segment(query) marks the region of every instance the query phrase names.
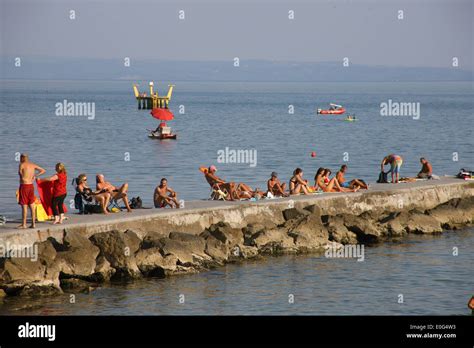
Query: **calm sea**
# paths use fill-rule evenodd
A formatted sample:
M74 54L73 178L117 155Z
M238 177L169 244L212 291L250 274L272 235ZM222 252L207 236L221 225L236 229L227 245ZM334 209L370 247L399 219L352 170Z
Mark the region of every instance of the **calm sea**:
M64 162L71 178L84 171L93 181L96 173L104 173L112 183L130 182L130 196L141 196L147 205L151 205L153 190L162 176L168 178L171 185L184 200L208 198L209 188L198 168L203 165L216 164L223 178L263 188L271 171L277 171L282 179L287 181L295 167L302 167L307 178L312 179L317 168L323 166L336 170L343 162L349 165L348 177L357 176L370 181L377 179L379 162L384 155L394 152L404 156L402 175L414 175L419 169L419 156L425 156L431 161L437 174L456 174L460 168L474 165L474 149L472 141L473 113L473 84L468 82L413 83L257 83L177 82L170 107L177 117L169 124L178 134L178 140L161 141L149 139L147 129L155 128L158 122L145 110L138 110L130 81L0 81L0 215L18 216L19 211L14 195L18 184L16 154L22 152L28 152L32 160L53 174L55 162ZM411 117L384 117L380 115L380 104L390 99L395 102L420 102L420 118L416 120ZM65 101L95 103L95 117L92 121L83 116L55 116L56 104ZM249 163L217 163L218 150L257 150L257 165L252 167ZM359 122L344 122L343 117L316 116L315 109L325 107L331 102L342 104L359 118ZM162 95L167 91L167 84L156 81L155 86ZM141 81L141 90L147 89L147 82ZM70 186L69 199L73 198L74 189ZM294 106L294 114L289 113L289 105ZM179 113L180 104L184 107L184 114ZM318 155L314 158L310 156L313 150Z
M0 214L15 217L20 213L14 197L18 182L16 153L28 152L32 160L53 174L55 162L65 162L70 178L84 171L93 180L95 173L103 173L116 185L128 180L131 196L142 196L146 205L151 205L153 190L161 177L167 177L171 186L186 200L207 198L209 190L198 168L203 165L217 164L221 177L263 188L270 172L276 170L286 182L295 167L302 167L306 177L311 179L319 166L336 170L343 162L349 165L348 177L356 176L371 181L375 180L381 158L394 151L404 157L402 176L414 175L419 169L419 156L425 156L432 162L436 175L455 174L462 167L473 167L474 149L472 141L473 109L473 83L214 83L177 82L171 105L177 119L168 124L179 134L176 141L149 140L147 129L156 128L157 122L144 110L138 110L129 81L0 81L0 136ZM474 288L472 272L474 241L474 229L467 229L435 237L414 236L402 241L366 249L365 261L326 258L319 256L287 256L228 266L205 273L161 280L151 279L128 284L106 286L88 295L79 295L75 304L70 304L68 295L38 300L8 299L0 309L1 314L468 314L466 304ZM395 101L420 103L420 118L380 116L380 103ZM55 104L64 102L95 102L95 118L55 116ZM217 163L218 150L257 150L257 166L246 163ZM314 110L331 102L340 103L359 118L357 122L345 122L342 117L317 117ZM166 84L156 83L159 93L165 94ZM453 256L453 247L459 248L459 256ZM294 106L294 114L288 113L290 104ZM184 114L179 113L179 105L184 105ZM399 295L403 295L403 303L398 303ZM70 186L69 199L74 196ZM295 303L288 303L291 295ZM148 85L142 81L142 90Z

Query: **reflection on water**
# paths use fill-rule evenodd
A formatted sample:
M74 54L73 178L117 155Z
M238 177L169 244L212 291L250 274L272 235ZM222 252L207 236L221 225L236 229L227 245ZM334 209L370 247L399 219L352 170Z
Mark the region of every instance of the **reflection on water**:
M365 262L358 262L353 259L328 259L320 255L270 257L262 260L230 265L200 274L173 277L166 279L146 279L127 284L107 285L89 294L77 294L75 304L69 304L69 295L37 299L7 298L0 307L0 314L5 315L164 315L323 315L391 315L458 315L469 314L467 302L474 292L473 262L474 228L448 233L438 236L410 236L405 239L365 249ZM404 303L398 304L398 294L403 294ZM459 248L459 256L453 256L453 247ZM289 303L292 294L295 303Z

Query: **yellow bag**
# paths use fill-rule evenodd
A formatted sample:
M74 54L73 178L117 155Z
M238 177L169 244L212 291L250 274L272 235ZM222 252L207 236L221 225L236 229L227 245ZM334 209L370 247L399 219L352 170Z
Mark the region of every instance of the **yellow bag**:
M50 218L47 214L41 202L37 201L35 205L36 209L36 217L39 222L46 221L50 220Z

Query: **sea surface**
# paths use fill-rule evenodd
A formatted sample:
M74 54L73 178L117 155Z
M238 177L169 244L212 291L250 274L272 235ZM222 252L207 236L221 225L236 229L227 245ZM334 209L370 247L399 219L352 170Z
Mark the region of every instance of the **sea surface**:
M199 274L177 276L164 279L147 279L127 284L107 285L88 294L76 294L75 303L70 303L70 294L36 299L29 299L16 297L8 298L0 306L0 315L471 315L467 304L474 292L473 266L474 262L474 228L458 231L450 231L438 236L427 236L411 235L404 239L364 249L365 259L361 262L351 259L336 259L318 255L270 257L260 260L234 264Z
M403 156L402 176L414 176L419 169L419 156L428 157L438 175L454 175L463 167L474 168L473 123L473 84L463 82L413 83L257 83L177 82L170 106L176 117L169 124L178 135L178 140L161 141L149 139L147 130L157 127L157 121L149 115L149 110L138 110L130 81L0 81L0 214L12 218L18 217L20 212L16 201L18 153L27 152L32 160L53 174L55 162L65 162L70 179L85 172L93 186L95 173L104 173L113 184L130 183L130 196L139 196L151 207L153 190L163 176L184 200L207 199L209 188L198 168L214 164L223 178L263 188L270 173L276 170L283 181L287 181L295 167L303 168L305 177L311 180L319 166L335 170L345 162L349 167L348 178L357 177L373 182L378 175L380 160L392 151ZM436 236L410 236L406 239L365 249L365 261L359 262L353 259L328 259L320 255L272 257L219 268L205 273L161 279L149 279L126 284L105 285L89 294L77 294L75 305L69 302L69 295L38 299L8 298L0 308L0 314L112 314L272 314L410 314L469 314L466 303L473 294L474 232L472 228ZM420 103L420 118L380 116L380 104L388 101ZM95 103L95 116L56 116L56 104L65 101ZM257 150L257 163L218 163L218 152L228 150ZM342 104L360 120L346 123L343 116L316 116L315 109L327 107L330 102ZM156 82L155 86L162 95L167 92L167 83ZM68 198L72 200L74 191L70 185ZM147 82L140 82L142 92L147 86ZM459 254L454 257L452 248L458 248ZM181 104L185 114L179 114Z
M377 179L381 158L393 152L404 156L401 176L414 176L420 168L419 157L425 156L432 162L436 175L455 175L461 167L474 167L473 125L474 119L474 99L473 84L469 82L388 83L308 83L174 82L175 87L170 106L176 117L169 124L178 135L178 140L149 140L147 129L155 129L159 122L151 117L148 110L138 110L130 81L93 81L1 80L0 88L0 215L17 218L20 212L15 199L18 182L17 170L19 153L27 151L32 161L48 170L46 174L53 175L56 162L65 162L70 179L84 172L93 186L96 173L102 173L114 184L129 183L130 196L139 196L151 207L153 190L163 176L168 178L170 184L184 200L207 199L209 188L198 168L202 166L217 165L219 175L229 181L244 182L254 187L264 188L271 171L277 171L283 181L287 182L296 166L303 168L305 178L312 180L318 167L329 167L335 173L342 163L349 165L348 178L357 177L372 181ZM420 117L380 116L380 104L388 101L420 103ZM95 116L92 120L85 116L56 116L56 104L65 101L95 103ZM257 160L255 167L252 163L218 163L218 153L226 150L256 150ZM356 122L345 122L343 116L316 116L315 109L327 107L330 102L342 104L360 119ZM167 82L155 81L155 87L162 96L167 92ZM146 81L138 81L142 92L148 88ZM70 185L68 200L73 199L74 189ZM184 114L180 114L180 105L184 106ZM291 104L295 113L289 113Z

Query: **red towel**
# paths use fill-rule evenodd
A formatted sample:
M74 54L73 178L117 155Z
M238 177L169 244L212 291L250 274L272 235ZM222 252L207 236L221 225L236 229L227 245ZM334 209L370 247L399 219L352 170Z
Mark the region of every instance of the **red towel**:
M38 193L41 202L48 216L52 216L53 214L52 208L53 190L53 181L45 181L41 182L40 183L38 179L36 181ZM67 208L65 204L63 204L63 208L65 213L67 212Z

